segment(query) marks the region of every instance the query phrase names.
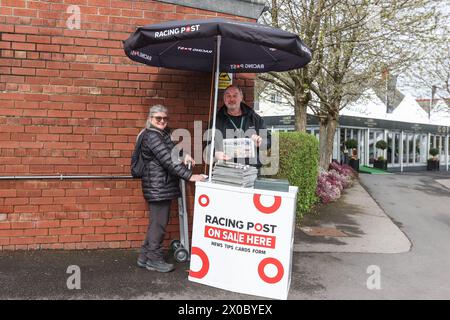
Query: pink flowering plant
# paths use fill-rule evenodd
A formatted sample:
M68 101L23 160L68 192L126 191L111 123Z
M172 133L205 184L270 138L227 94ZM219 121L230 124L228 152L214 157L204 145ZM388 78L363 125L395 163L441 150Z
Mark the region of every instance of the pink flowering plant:
M349 176L353 179L358 177L358 173L350 166L346 164L339 165L341 164L338 163L333 161L330 165L329 168L329 170L336 170L339 174L347 176Z
M318 181L316 190L316 194L319 198L322 203L326 204L335 201L340 198L342 193L343 189L351 187L353 183L353 180L357 178L357 174L350 166L346 165L341 165L335 162L330 165L329 171L322 170L319 174Z

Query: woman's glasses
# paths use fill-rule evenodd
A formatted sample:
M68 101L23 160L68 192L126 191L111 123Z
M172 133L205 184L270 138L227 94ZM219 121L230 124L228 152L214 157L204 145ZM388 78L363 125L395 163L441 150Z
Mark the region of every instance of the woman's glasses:
M158 122L160 122L164 120L164 122L168 122L169 117L168 119L168 117L156 116L152 116L152 118L153 118Z

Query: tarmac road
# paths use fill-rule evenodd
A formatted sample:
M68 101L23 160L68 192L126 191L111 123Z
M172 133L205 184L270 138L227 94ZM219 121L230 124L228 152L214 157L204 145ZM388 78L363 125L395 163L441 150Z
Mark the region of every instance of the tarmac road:
M411 250L401 253L383 253L295 252L289 299L450 299L450 190L435 179L450 180L450 175L430 173L415 174L361 175L361 183L371 194L384 211L406 235L412 244ZM174 272L167 274L146 271L135 266L137 254L136 250L97 250L93 251L34 251L0 252L0 299L140 299L233 300L265 300L260 297L238 294L187 281L188 264L179 264ZM79 266L81 271L80 289L68 290L67 281L72 273L67 273L67 268L71 265ZM338 210L339 206L329 208Z

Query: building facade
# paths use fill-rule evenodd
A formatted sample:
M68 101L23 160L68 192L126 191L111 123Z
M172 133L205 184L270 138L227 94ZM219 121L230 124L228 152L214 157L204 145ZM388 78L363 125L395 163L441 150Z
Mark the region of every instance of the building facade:
M347 151L344 142L354 138L357 142L357 153L360 161L360 165L373 166L374 160L381 156L388 161L388 171L403 171L426 170L427 160L431 157L429 152L432 147L438 149L439 154L440 170L448 170L450 163L449 147L450 143L450 108L442 101L435 103L431 113L427 114L416 101L407 95L403 95L393 111L388 113L385 103L371 90L362 98L350 104L343 109L339 118L339 124L335 134L332 158L338 161L343 161ZM289 131L294 130L294 119L292 107L275 99L270 99L258 103L259 113L264 119L268 127L275 131ZM309 112L307 122L307 131L319 138L318 118ZM376 148L376 143L381 140L387 141L388 148L383 151Z

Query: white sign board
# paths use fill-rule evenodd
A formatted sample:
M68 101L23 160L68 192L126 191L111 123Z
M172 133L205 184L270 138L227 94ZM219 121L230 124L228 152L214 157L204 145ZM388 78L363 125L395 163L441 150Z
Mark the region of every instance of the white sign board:
M189 280L227 290L247 294L278 299L287 299L290 285L294 234L297 187L290 187L289 192L282 192L236 187L207 182L196 182L196 189L192 238L191 262L189 276Z

